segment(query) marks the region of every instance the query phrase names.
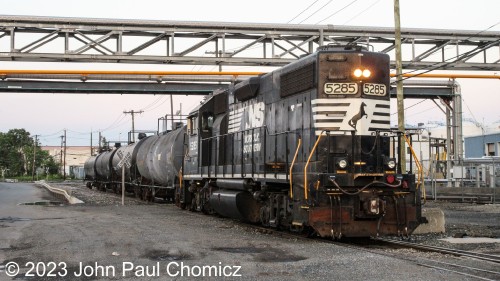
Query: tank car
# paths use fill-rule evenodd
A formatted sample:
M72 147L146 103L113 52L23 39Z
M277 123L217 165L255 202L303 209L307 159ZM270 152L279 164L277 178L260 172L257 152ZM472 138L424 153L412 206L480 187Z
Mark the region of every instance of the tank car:
M118 146L111 150L106 150L95 156L90 157L85 164L87 187L96 187L100 190L110 189L117 193L121 193L122 175L122 167L124 172L125 186L126 191L130 193L134 193L136 197L152 202L156 198L161 198L165 200L174 200L175 185L179 185L179 179L183 161L184 149L185 125L178 128L160 135L147 136L143 133L139 134L139 141L125 146ZM119 167L119 162L129 154L130 159L130 166Z
M409 234L417 227L422 219L421 212L420 193L413 174L399 170L397 145L401 140L403 132L394 132L390 130L389 55L372 52L358 46L327 46L278 70L239 83L229 90L216 92L189 114L186 135L186 155L184 159L183 180L176 190L177 203L182 207L244 220L272 227L289 229L293 231L311 231L322 237L350 237Z
M90 188L91 188L92 184L96 179L96 175L95 166L96 156L90 156L92 157L88 158L84 164L84 168L85 174L84 180L86 181L86 186Z
M156 197L160 197L166 199L174 199L175 186L179 184L179 179L183 161L184 149L185 125L174 130L158 136L151 136L144 140L144 144L138 149L135 164L138 172L137 185L142 191L142 198L145 200L151 200Z
M112 165L112 161L113 157L117 150L113 149L111 150L107 150L102 152L96 156L95 165L96 176L96 180L94 184L98 189L104 191L107 189L113 189L115 186L114 182L117 178Z

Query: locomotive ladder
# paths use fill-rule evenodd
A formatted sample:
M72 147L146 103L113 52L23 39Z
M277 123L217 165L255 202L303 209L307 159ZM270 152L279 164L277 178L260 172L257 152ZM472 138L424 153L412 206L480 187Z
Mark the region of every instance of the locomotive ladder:
M425 186L423 183L423 168L411 144L411 142L407 135L405 134L403 134L403 136L415 160L415 165L416 163L418 171L417 184L417 189L420 188L421 188L421 192L425 203L426 199Z

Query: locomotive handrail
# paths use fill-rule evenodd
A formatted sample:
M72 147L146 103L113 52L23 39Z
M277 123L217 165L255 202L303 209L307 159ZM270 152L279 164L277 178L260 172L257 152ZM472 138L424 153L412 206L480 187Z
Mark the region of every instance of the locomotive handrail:
M425 185L422 180L423 176L423 168L410 142L406 134L403 134L403 136L415 160L415 162L417 166L418 171L417 186L417 190L421 185L422 189L421 192L423 195L424 204L426 200Z
M302 141L300 134L299 137L296 151L293 159L289 170L290 178L290 198L294 199L293 198L293 176L292 178L293 172L293 167L294 165L299 152L299 151Z
M324 132L325 134L325 130L323 130L319 135L310 153L307 161L304 167L304 190L305 194L304 194L306 201L308 198L308 189L307 170L308 166L316 148L323 134Z
M264 134L263 139L264 137L264 159L266 159L266 151L265 151L267 143L267 136L274 137L281 135L288 135L291 133L298 133L294 131L286 131L274 133L270 133L267 125L263 126L257 127L229 133L217 135L218 136L212 136L200 139L201 142L210 141L214 139L218 142L219 138L227 136L234 136L240 134L243 136L247 134L248 132L252 132L252 155L254 153L253 148L255 142L253 134L256 130L261 131L263 130ZM286 161L286 167L285 172L289 168L288 157L288 152L286 155L287 160ZM252 162L252 176L254 175L255 163ZM241 152L241 158L243 162L243 141L242 143ZM243 163L241 163L242 167L242 178L244 173L243 167ZM276 162L277 155L274 156ZM286 143L288 146L288 137ZM207 172L211 172L209 168ZM264 175L268 172L264 171ZM286 174L287 178L288 180L288 174ZM252 156L252 160L254 157ZM211 159L209 162L211 163ZM277 172L273 173L276 174ZM276 154L276 148L275 151ZM234 167L233 170L234 173Z

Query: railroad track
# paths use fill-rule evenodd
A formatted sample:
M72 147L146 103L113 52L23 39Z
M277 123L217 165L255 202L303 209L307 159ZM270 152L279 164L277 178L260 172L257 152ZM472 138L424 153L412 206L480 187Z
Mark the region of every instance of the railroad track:
M389 254L382 251L371 249L366 246L370 246L370 241L377 243L381 242L387 245L396 246L404 248L411 248L429 252L433 252L471 258L483 261L487 261L496 264L500 263L500 256L441 247L424 245L411 242L382 238L371 239L360 244L351 242L342 242L325 239L311 239L301 234L278 230L270 228L242 223L236 223L239 225L264 234L268 234L288 239L306 240L332 244L343 247L347 247L353 249L371 252L377 254L395 257L406 260L417 265L468 277L472 279L492 281L496 281L500 280L500 271L484 269L468 264L461 264L435 259L430 259L421 257L403 256L400 254Z
M415 259L406 257L403 259L415 262L418 265L465 276L480 280L486 280L491 281L500 280L500 271L486 269L462 264L440 261L441 260L421 258ZM419 244L412 242L391 239L383 238L376 238L375 241L381 242L402 247L411 248L425 251L434 252L476 259L481 261L485 261L497 264L500 263L500 256L490 254L467 251L456 249L434 246Z
M457 256L461 256L478 259L495 263L500 263L500 256L496 255L474 252L442 247L419 244L411 242L391 239L383 238L376 238L375 241L380 241L391 244L396 245L417 249L427 251L437 252L439 253L456 255Z

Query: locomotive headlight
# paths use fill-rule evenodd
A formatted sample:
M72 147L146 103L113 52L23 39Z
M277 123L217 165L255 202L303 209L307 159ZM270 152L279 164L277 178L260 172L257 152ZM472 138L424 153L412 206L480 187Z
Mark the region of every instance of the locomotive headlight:
M363 75L363 71L362 70L358 68L359 69L355 69L354 73L353 73L355 77L359 77L358 78L362 76Z
M339 160L337 164L338 164L339 168L344 169L347 167L347 161L344 159L340 159L342 160Z
M368 69L362 69L358 68L354 70L353 75L357 78L362 78L360 77L367 78L371 76L371 71Z
M387 167L390 169L394 169L396 165L396 164L395 160L392 159L387 162Z

